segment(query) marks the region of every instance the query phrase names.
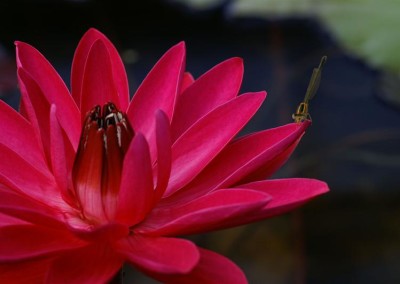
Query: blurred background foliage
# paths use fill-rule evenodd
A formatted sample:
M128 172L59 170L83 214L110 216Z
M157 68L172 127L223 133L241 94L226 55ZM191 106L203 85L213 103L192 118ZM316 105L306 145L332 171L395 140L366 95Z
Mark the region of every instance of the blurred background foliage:
M310 177L327 181L331 188L330 193L289 214L251 225L198 236L188 236L201 246L217 251L229 257L243 268L251 283L261 284L266 283L400 283L400 188L400 111L400 39L397 35L400 18L400 1L391 0L284 0L150 0L146 1L44 0L6 0L0 2L0 97L17 109L19 96L15 75L14 40L26 41L38 48L53 64L68 84L73 52L80 38L89 27L95 27L102 31L115 43L123 58L128 74L132 93L160 56L175 43L185 39L187 47L187 68L196 78L213 66L229 57L238 56L244 59L245 73L241 92L268 90L268 99L243 133L265 129L291 122L291 115L303 97L313 68L317 66L322 55L328 55L328 61L323 71L320 89L309 105L313 124L304 137L295 153L286 166L277 173L275 177ZM154 283L132 270L128 270L125 283Z

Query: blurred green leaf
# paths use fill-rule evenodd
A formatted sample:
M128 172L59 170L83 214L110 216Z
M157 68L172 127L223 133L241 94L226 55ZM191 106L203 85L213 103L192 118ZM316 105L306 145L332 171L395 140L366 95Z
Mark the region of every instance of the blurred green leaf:
M289 17L314 16L321 20L334 35L342 46L350 52L362 58L374 67L386 69L391 72L400 73L400 38L398 30L400 26L400 1L394 0L382 0L380 1L368 0L286 0L237 0L230 9L233 16L259 16L268 18L275 17Z

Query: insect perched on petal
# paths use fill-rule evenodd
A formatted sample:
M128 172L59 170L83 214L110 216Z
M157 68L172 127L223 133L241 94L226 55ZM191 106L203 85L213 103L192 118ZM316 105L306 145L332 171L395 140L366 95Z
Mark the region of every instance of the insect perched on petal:
M327 56L323 56L318 67L313 69L313 71L303 102L300 103L296 111L292 116L295 122L300 123L298 122L302 122L306 120L311 120L311 116L310 116L308 108L309 108L309 102L315 95L319 87L320 82L321 78L322 69L327 59Z

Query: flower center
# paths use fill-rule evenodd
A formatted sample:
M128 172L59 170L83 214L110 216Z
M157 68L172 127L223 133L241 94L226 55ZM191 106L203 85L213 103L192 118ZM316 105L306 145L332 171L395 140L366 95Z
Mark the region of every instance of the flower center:
M115 212L120 184L123 160L125 154L134 135L134 133L124 113L118 110L113 103L107 103L103 107L95 106L87 115L85 119L81 135L80 142L73 166L72 175L73 184L75 195L84 217L86 219L96 223L113 219Z

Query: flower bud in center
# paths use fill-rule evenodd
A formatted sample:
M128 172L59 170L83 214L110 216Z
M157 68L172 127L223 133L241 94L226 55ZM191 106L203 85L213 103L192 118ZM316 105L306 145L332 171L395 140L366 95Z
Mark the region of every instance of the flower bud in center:
M103 107L95 106L87 115L85 119L81 135L80 142L73 166L72 177L73 181L74 191L79 203L84 218L94 223L102 223L105 221L113 219L118 200L118 196L120 184L123 161L124 156L134 135L134 133L124 113L118 110L113 103L107 103Z

